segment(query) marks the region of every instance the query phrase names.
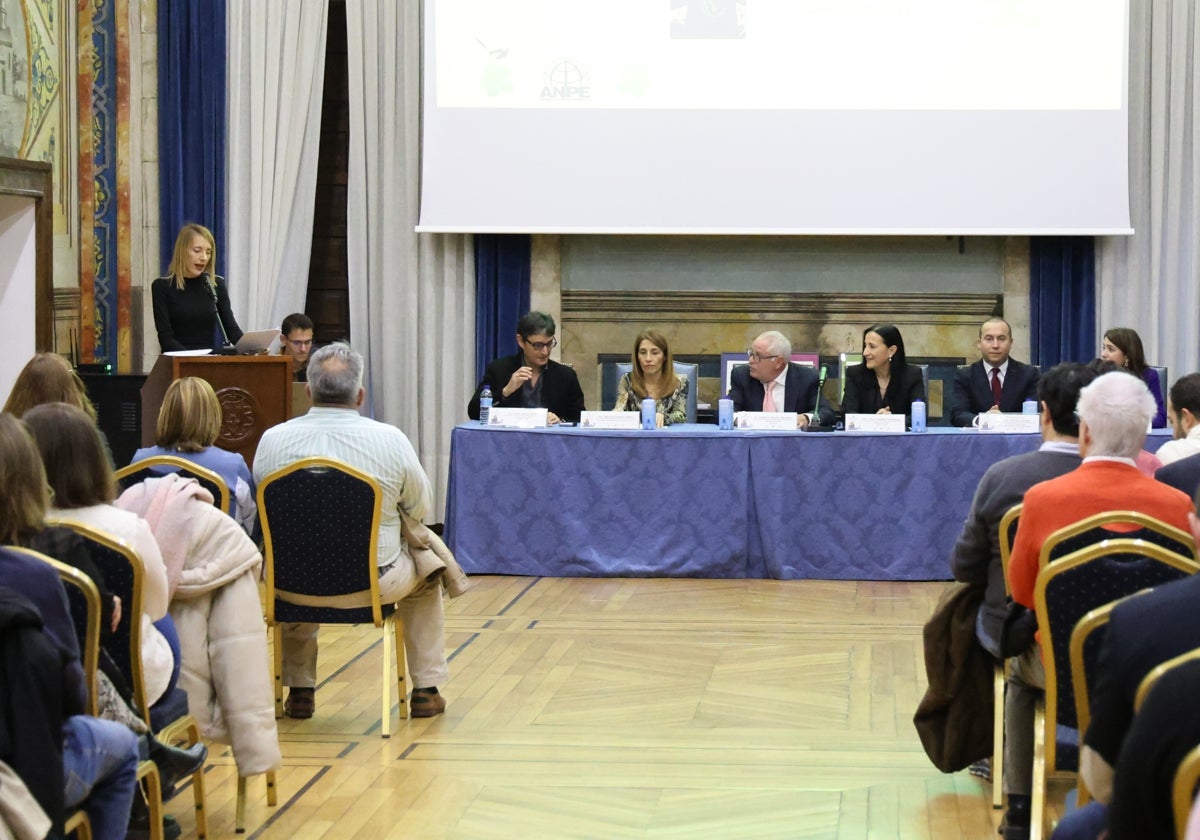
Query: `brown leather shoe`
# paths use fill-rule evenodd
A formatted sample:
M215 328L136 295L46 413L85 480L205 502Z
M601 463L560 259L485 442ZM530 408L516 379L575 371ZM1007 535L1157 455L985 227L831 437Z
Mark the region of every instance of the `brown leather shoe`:
M410 697L411 716L415 718L424 718L433 717L444 712L447 704L445 698L434 689L414 689Z
M284 712L286 716L295 719L308 719L312 717L315 711L315 689L311 687L306 688L300 687L290 687L284 706Z

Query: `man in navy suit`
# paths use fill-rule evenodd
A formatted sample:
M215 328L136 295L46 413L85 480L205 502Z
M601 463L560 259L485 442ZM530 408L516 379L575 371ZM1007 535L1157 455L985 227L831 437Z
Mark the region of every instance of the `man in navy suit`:
M982 359L956 373L950 400L950 415L952 426L970 426L976 414L990 411L1020 412L1025 400L1036 400L1036 388L1039 375L1037 368L1012 359L1009 354L1013 343L1011 326L1002 318L991 318L982 325L977 343Z
M813 419L822 425L832 425L834 417L832 406L824 399L817 409L819 377L813 368L791 363L791 345L787 338L777 331L767 331L756 338L748 352L748 365L738 365L732 370L730 396L733 401L735 411L763 411L798 412L798 428L806 428ZM770 400L766 394L766 387L771 387Z

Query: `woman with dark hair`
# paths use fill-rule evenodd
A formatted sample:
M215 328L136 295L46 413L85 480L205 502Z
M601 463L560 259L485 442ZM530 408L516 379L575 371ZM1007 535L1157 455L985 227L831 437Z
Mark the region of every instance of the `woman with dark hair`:
M209 229L197 224L185 224L178 233L166 276L155 279L151 285L154 322L162 352L189 350L219 349L236 343L243 334L232 313L225 279L215 273L216 257L215 239Z
M925 400L923 379L920 369L907 363L903 339L898 329L892 325L873 325L863 332L863 364L851 366L842 374L846 377L842 408L845 413L905 414L908 424L913 400Z
M175 685L179 672L179 643L173 623L167 614L169 600L167 574L158 545L147 523L134 514L119 509L112 504L116 497L116 481L98 429L81 409L62 403L51 403L30 409L23 418L39 450L53 499L46 518L52 522L77 522L130 544L143 563L142 648L143 673L148 703L153 704Z
M1166 428L1166 409L1163 396L1163 386L1159 379L1158 373L1146 363L1143 345L1138 333L1132 329L1123 327L1109 329L1103 336L1100 358L1113 363L1143 380L1155 399L1157 410L1151 424L1152 428Z
M613 411L640 411L642 400L648 397L653 398L656 404L656 422L658 427L686 422L689 387L687 377L676 374L670 349L664 337L655 331L645 330L636 337L631 358L632 371L623 375L617 386L617 395Z

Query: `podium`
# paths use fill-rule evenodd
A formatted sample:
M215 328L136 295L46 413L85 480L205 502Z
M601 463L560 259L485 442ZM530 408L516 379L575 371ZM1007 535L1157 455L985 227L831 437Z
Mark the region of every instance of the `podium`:
M173 356L164 354L156 361L141 390L142 446L155 445L157 420L162 400L171 382L181 377L194 376L208 381L216 393L222 409L222 428L214 445L241 455L251 470L258 442L266 429L291 418L293 400L291 358L283 355L215 356Z

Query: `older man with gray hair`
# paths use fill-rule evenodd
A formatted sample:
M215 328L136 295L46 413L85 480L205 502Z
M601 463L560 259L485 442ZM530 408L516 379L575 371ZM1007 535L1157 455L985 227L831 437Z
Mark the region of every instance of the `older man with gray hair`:
M819 380L817 372L811 368L790 362L792 350L790 342L782 333L772 330L763 333L756 338L747 352L748 364L735 367L731 377L730 395L736 411L798 412L798 427L805 428L812 422L831 426L834 419L833 407L826 400L817 408Z
M1156 402L1141 379L1119 371L1102 375L1081 390L1078 403L1080 467L1064 475L1035 485L1027 491L1008 569L1013 599L1031 610L1042 545L1053 532L1095 514L1116 510L1134 510L1188 532L1192 503L1186 495L1139 472L1135 460L1156 410ZM1013 659L1005 707L1006 735L1004 788L1009 797L1004 836L1009 839L1028 837L1032 780L1034 704L1045 683L1040 645Z
M403 622L406 651L414 688L411 700L413 717L431 717L444 711L446 704L436 687L449 677L444 650L444 617L440 586L430 584L418 569L403 533L405 517L419 524L430 505L430 483L410 442L398 428L360 415L365 396L362 357L342 341L322 348L311 354L307 371L307 388L313 404L308 413L266 431L257 448L253 471L257 481L306 457L334 458L374 477L382 485L383 497L377 556L381 602L394 603ZM290 688L284 712L292 718L311 718L315 705L318 624L285 624L282 631L283 682ZM369 595L358 602L346 601L345 606L369 605Z

